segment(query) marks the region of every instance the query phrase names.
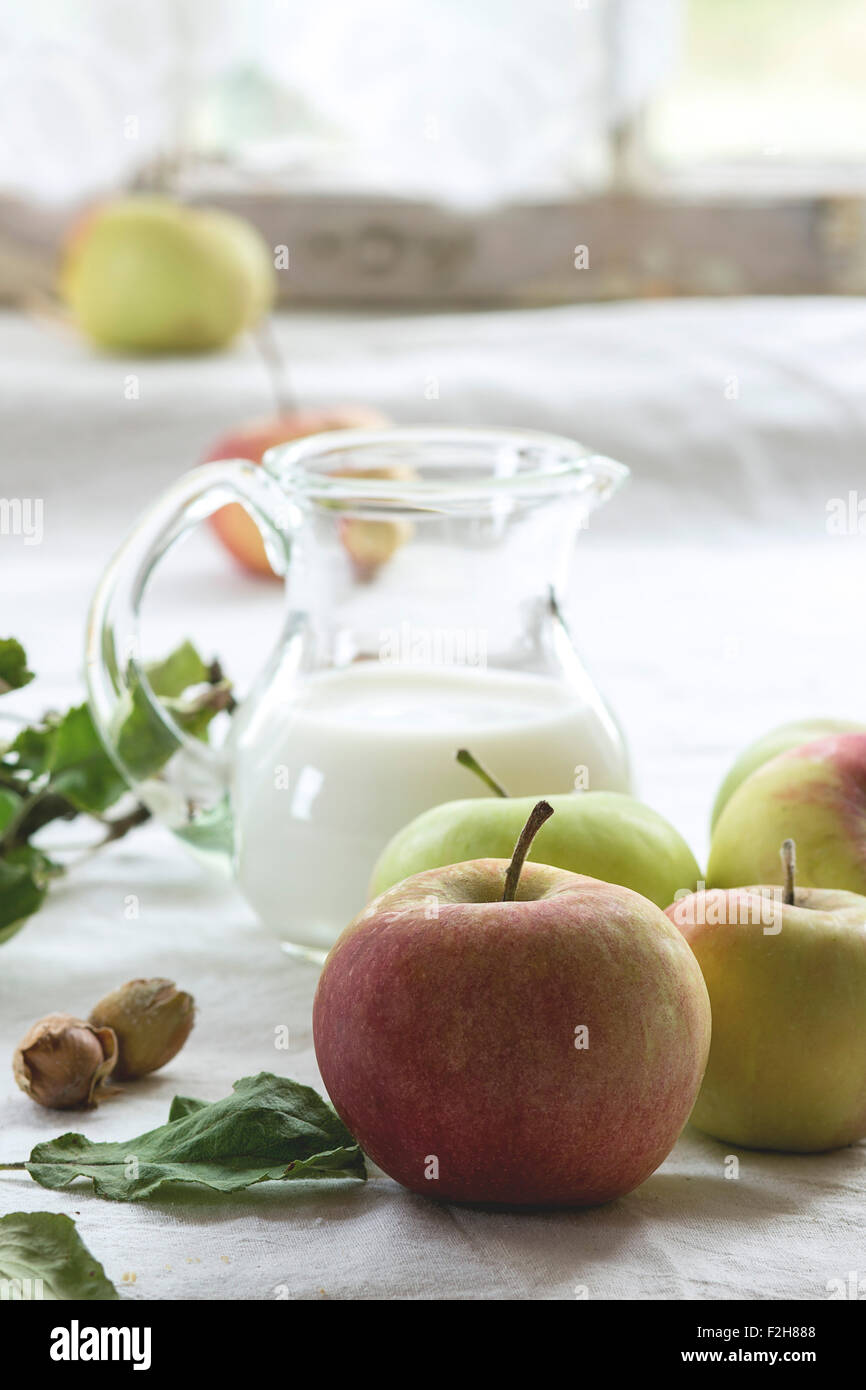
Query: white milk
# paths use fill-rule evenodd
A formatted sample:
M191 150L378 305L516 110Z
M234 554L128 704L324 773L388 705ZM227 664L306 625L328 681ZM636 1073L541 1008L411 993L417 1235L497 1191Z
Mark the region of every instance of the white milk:
M560 682L539 676L484 669L399 667L370 662L311 677L294 689L290 707L271 712L247 733L239 751L234 795L240 887L265 923L288 942L315 950L327 949L365 902L371 871L381 850L394 833L421 812L444 801L491 794L475 776L455 762L455 751L466 746L514 796L572 791L575 766L587 765L592 789L628 790L628 770L617 730L603 707L586 701Z

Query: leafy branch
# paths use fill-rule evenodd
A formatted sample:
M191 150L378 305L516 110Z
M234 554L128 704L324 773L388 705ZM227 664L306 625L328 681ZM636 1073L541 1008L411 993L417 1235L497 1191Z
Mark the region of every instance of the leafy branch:
M43 903L52 879L63 873L65 868L33 841L39 832L52 823L86 816L102 831L93 848L114 842L150 819L150 811L140 803L111 816L107 813L130 797L128 784L103 747L86 703L61 712L50 711L35 723L20 727L10 742L0 744L0 943L10 938ZM137 781L157 777L177 749L177 742L154 707L150 691L183 730L204 740L210 723L220 711L232 712L236 701L218 662L206 663L189 641L184 643L162 661L145 667L148 691L132 666L128 674L131 693L116 742L120 762ZM23 647L16 639L0 639L0 694L23 688L33 679Z

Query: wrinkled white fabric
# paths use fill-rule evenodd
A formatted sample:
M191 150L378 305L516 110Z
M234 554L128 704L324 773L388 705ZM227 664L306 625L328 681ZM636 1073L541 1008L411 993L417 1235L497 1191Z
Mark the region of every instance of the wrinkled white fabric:
M705 858L707 814L724 768L745 741L776 723L805 714L862 715L864 537L827 533L827 503L864 487L866 307L856 300L641 304L433 318L284 317L278 327L299 396L309 403L353 399L377 404L401 420L510 424L572 433L633 466L632 484L593 521L576 554L572 617L582 651L629 733L642 796L671 818ZM81 1185L66 1193L45 1193L22 1174L0 1174L0 1208L68 1211L109 1274L130 1296L144 1298L577 1298L826 1298L828 1281L864 1272L863 1148L810 1158L741 1152L738 1178L726 1177L729 1148L688 1130L660 1170L635 1193L598 1211L512 1215L436 1206L375 1175L365 1187L330 1191L264 1186L228 1200L201 1191L144 1206L106 1204ZM165 831L148 827L79 868L53 891L50 904L0 955L0 1162L24 1158L35 1141L74 1127L95 1138L129 1138L163 1120L174 1093L218 1098L237 1077L268 1068L318 1085L309 1029L316 969L287 959L230 887L206 877ZM81 696L81 640L87 600L104 561L143 505L232 423L270 410L263 372L251 350L175 362L102 359L56 328L8 317L0 321L3 415L0 496L44 498L44 543L0 536L0 631L24 637L40 680L2 703L25 714ZM57 1009L81 1012L125 977L167 974L196 995L200 1017L188 1046L166 1070L88 1115L66 1117L37 1109L16 1090L4 1058L33 1019ZM153 593L148 628L156 647L190 633L246 682L280 620L279 591L241 578L204 534L172 556ZM289 1051L274 1047L279 1026L289 1027ZM425 398L428 379L438 380L439 400Z

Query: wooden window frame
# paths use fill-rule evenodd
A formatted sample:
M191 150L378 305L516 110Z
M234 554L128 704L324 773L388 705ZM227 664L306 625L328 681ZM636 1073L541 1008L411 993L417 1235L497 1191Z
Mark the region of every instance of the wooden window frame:
M678 182L651 168L642 153L639 123L616 132L612 186L589 196L501 205L485 211L460 212L434 202L361 194L251 190L198 168L189 200L220 205L251 219L288 264L278 275L280 303L307 307L409 309L511 307L653 297L866 293L866 190L861 166L816 169L757 165L701 170ZM19 304L51 299L58 254L73 214L0 198L0 301Z

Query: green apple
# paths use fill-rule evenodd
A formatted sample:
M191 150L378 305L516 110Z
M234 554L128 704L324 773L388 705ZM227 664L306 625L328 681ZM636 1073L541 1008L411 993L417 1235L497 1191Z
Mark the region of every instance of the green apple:
M697 1096L710 1042L710 1010L700 968L680 933L653 903L626 888L537 863L522 865L529 839L545 811L533 807L512 860L488 858L426 871L389 890L356 918L331 949L320 979L313 1008L314 1044L321 1075L335 1108L368 1155L395 1180L428 1197L516 1206L595 1204L623 1195L645 1180L670 1152ZM553 822L568 813L560 804Z
M792 905L782 902L779 888L764 887L703 891L670 906L668 914L695 953L707 984L712 1012L712 1040L706 1074L690 1122L725 1143L803 1153L833 1149L866 1137L866 897L850 892L811 888L796 889Z
M686 841L660 814L625 793L587 791L547 797L557 813L549 826L544 826L533 844L532 860L630 888L664 909L678 892L695 888L701 871ZM370 888L371 896L378 895L403 879L426 870L483 857L507 858L536 798L492 796L447 802L422 813L394 836L383 851L374 868Z
M842 733L802 745L781 754L753 772L732 795L721 814L712 838L707 875L709 887L728 888L752 882L771 883L778 872L778 844L789 837L797 842L800 881L803 885L866 893L866 733Z
M713 808L711 819L711 828L715 827L722 811L733 793L752 772L782 752L832 734L851 732L866 732L866 725L857 722L826 718L817 718L809 720L793 721L774 728L746 747L735 761L721 784Z
M248 288L244 327L252 327L270 311L274 300L275 288L275 271L272 251L257 228L246 219L221 209L202 207L195 210L200 226L216 239L222 239L227 247L233 250L239 267L243 269Z
M78 325L98 345L113 350L141 352L190 352L217 348L254 323L271 305L274 289L274 273L269 251L259 233L244 221L220 210L184 206L162 197L132 196L97 207L76 227L67 247L60 277L61 291Z

